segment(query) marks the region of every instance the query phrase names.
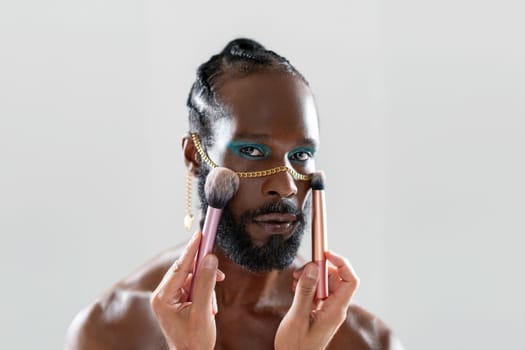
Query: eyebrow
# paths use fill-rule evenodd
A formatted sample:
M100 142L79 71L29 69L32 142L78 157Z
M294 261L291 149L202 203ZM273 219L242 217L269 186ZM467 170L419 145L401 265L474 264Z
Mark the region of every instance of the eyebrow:
M267 134L247 133L241 133L239 134L235 134L233 138L234 139L240 139L251 140L263 143L266 142L274 140L272 139L274 138ZM312 138L303 138L299 143L299 145L304 146L309 146L315 149L319 148L318 147L318 142Z

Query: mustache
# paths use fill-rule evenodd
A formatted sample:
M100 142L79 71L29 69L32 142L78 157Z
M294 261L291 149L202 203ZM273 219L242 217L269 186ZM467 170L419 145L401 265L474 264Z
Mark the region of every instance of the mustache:
M284 214L291 214L296 216L299 221L304 221L304 212L295 204L292 201L284 199L284 200L270 202L266 203L260 207L255 209L247 210L242 216L246 219L252 219L256 217L256 216L275 213Z

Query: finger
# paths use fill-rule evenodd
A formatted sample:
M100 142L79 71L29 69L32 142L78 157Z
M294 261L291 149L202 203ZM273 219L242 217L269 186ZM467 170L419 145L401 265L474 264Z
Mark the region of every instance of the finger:
M193 302L192 311L199 315L211 315L213 311L212 308L212 298L216 281L218 262L217 257L212 254L208 254L203 260L201 265L198 269L198 273L196 274L192 300Z
M220 270L218 268L217 272L216 281L218 282L222 282L225 278L226 277L224 273Z
M192 277L192 273L190 273L186 278L185 283L184 281L183 288L187 291L189 291L191 284Z
M300 317L308 320L312 308L312 304L314 300L317 283L319 276L319 269L313 262L306 265L295 289L294 298L290 311Z
M305 265L293 272L293 277L297 279L299 279L299 278L303 272L304 268L307 265Z
M328 266L328 284L329 294L330 294L338 288L341 283L341 279L339 276L337 269L333 266Z
M201 232L196 232L192 237L181 256L176 260L166 273L163 278L156 291L157 297L168 302L169 302L176 291L183 286L189 274L192 273L195 255L197 253L201 237Z
M350 303L359 283L359 279L351 267L347 260L342 257L331 252L327 252L326 255L327 259L333 264L336 270L332 274L332 282L330 292L331 298L323 305L323 309L328 312L328 314L334 313L338 314L338 310L346 310ZM336 278L340 281L335 280Z
M191 283L191 274L189 274L181 287L176 290L177 291L172 292L170 297L163 301L169 304L172 305L183 303L185 303L189 301L189 287Z
M355 272L349 262L344 258L330 251L325 253L325 257L337 268L337 272L342 281L357 285L359 280Z
M191 287L192 283L193 273L191 273L188 275L183 287L188 293L191 291ZM216 278L216 282L221 282L225 280L226 276L221 270L217 269Z
M213 315L216 315L218 312L218 307L216 295L215 291L213 291L212 298L212 309Z
M213 290L213 300L212 307L213 315L216 315L218 312L218 305L215 290ZM217 269L217 273L216 282L221 282L225 279L225 275L221 270Z

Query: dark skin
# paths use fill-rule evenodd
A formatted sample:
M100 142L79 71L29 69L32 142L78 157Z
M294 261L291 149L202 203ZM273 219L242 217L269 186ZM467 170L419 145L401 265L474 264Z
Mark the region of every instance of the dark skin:
M400 345L382 321L350 301L359 282L347 261L333 253L326 255L333 265L330 269L330 297L320 305L314 298L318 270L313 264L305 264L299 257L284 271L249 272L229 259L220 249L206 257L209 267L199 269L195 283L195 293L192 303L187 302L186 291L190 281L193 259L201 236L198 232L187 245L166 251L120 282L80 313L73 322L66 338L66 349L253 349L401 349ZM302 81L285 73L269 72L252 74L247 77L225 81L219 84L219 96L231 116L218 120L214 126L215 142L208 155L217 163L236 171L260 170L286 165L301 173L308 174L315 171L314 159L306 156L303 150L317 147L319 140L317 114L310 90ZM285 199L304 209L309 193L309 182L294 180L288 173L282 172L271 176L241 180L238 192L228 204L236 219L247 209L254 209L270 201ZM288 238L295 223L288 229L248 221L246 229L254 243L264 244L271 234L280 234ZM200 160L190 137L186 136L181 143L187 168L196 175L200 168ZM232 140L264 144L272 152L262 158L256 149L247 149L249 157L242 156L227 147Z

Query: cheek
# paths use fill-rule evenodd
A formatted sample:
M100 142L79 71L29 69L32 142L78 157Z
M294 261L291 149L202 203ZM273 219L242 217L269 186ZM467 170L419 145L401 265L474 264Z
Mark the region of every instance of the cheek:
M239 187L237 192L234 197L230 200L229 205L230 208L236 218L239 218L240 215L247 210L251 209L255 209L261 206L264 202L261 192L262 181L258 177L253 179L240 179Z
M301 174L302 174L306 175L311 174L316 171L316 167L315 162L314 160L311 160L304 163L298 163L290 162L291 165L294 170ZM305 181L300 181L303 182Z
M297 181L298 194L297 195L298 200L298 204L300 208L304 209L305 204L307 199L310 192L310 185L308 181Z

